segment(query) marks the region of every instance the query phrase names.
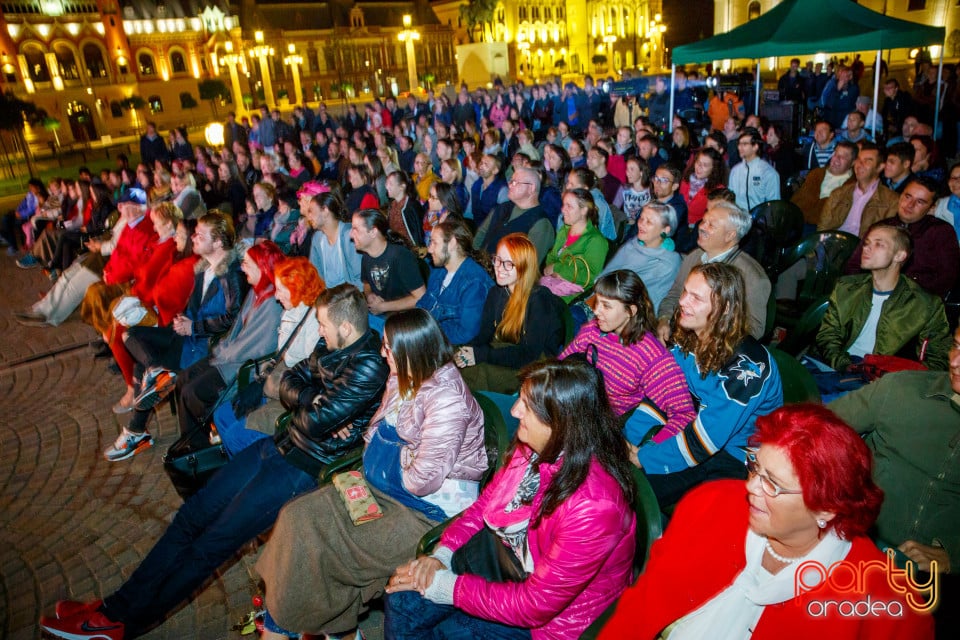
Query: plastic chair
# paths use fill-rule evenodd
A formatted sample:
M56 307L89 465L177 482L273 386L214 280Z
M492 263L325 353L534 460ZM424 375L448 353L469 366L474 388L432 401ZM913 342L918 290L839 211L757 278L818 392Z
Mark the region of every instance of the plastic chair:
M794 204L786 200L775 200L756 205L750 213L753 223L751 230L740 242L741 248L757 260L773 281L780 272L777 270L783 250L801 239L803 230L803 212Z
M818 331L829 304L829 298L823 298L815 302L802 314L793 327L789 329L783 339L777 344L777 348L785 353L795 357L799 356L803 350L812 344Z
M349 451L339 458L323 465L318 475L318 485L322 486L331 482L334 475L341 472L353 469L358 468L362 461L363 446L361 445ZM285 412L278 417L275 423L275 434L281 433L287 429L292 418L292 412Z
M826 231L808 235L797 244L785 251L780 259L779 272L782 272L797 262L804 260L806 265L806 273L796 301L778 301L777 320L778 325L790 328L796 325L803 313L813 304L830 295L843 272L844 267L859 243L859 237L848 233L837 231Z
M480 483L481 488L485 486L504 462L505 453L510 443L504 418L500 410L494 402L489 398L480 394L474 394L484 416L484 444L488 460L488 468L481 478ZM436 545L439 541L443 531L455 518L448 518L425 533L419 541L416 556L428 554Z
M789 404L805 402L820 402L821 397L815 381L809 371L792 356L776 348L768 347L768 350L776 363L780 374L783 391L783 398L784 404Z

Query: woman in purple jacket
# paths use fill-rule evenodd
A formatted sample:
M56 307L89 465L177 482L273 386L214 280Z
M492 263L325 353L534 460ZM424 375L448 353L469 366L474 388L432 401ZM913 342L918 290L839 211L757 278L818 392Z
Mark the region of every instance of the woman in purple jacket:
M635 545L635 516L631 507L634 488L623 445L597 369L582 359L538 363L521 373L522 383L519 399L510 413L520 420L510 459L472 505L446 529L433 555L420 557L397 568L387 587L385 637L389 640L442 638L517 639L577 638L629 584ZM464 566L456 552L475 536L491 535L505 547L517 581L498 582L465 572L458 576L450 567Z

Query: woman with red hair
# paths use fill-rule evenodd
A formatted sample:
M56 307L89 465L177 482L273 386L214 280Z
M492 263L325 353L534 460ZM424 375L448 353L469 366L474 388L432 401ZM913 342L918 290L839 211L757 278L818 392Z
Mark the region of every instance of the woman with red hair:
M275 269L286 257L277 245L268 240L251 246L242 259L241 268L251 288L230 331L212 350L210 355L180 373L176 380L180 434L190 434L194 445L202 446L209 437L206 422L224 390L234 382L241 365L247 360L258 359L276 350L276 340L282 309L275 301ZM229 402L231 395L223 401Z
M878 514L884 496L871 476L872 457L862 439L830 410L818 405L789 405L757 419L755 434L749 439L746 486L733 479L703 484L680 501L664 537L653 545L647 567L634 586L625 592L600 638L719 638L788 639L933 638L933 619L909 606L922 607L929 593L908 590L906 597L892 589L893 584L909 585L884 569L888 562L867 535Z
M313 305L326 287L316 268L305 257L294 257L282 261L274 269L275 297L283 309L279 325L276 349L284 352L264 384L263 395L256 404L261 404L264 399L273 401L258 407L247 417L245 409L225 402L214 413L214 424L229 454L233 456L247 446L262 438L272 434L276 418L284 412L278 396L280 379L284 372L311 355L319 339L319 324Z

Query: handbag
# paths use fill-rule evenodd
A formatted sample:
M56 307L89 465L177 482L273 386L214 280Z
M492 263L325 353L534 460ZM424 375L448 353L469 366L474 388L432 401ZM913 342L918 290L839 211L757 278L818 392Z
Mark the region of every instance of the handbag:
M561 257L560 262L564 264L572 264L574 270L572 282L555 274L545 275L540 278L539 284L547 288L556 295L561 298L575 295L584 291L584 285L579 285L574 281L579 280L581 272L581 264L586 273L585 285L589 285L592 281L592 276L590 268L585 258L579 255L565 254Z
M458 575L475 575L493 582L522 582L528 576L519 560L511 549L488 527L484 526L452 555L451 570Z
M244 417L262 404L265 383L279 363L283 361L285 354L303 326L311 310L309 308L279 351L260 358L245 361L241 366L237 375L237 391L232 401L232 406L236 417L240 418Z
M128 327L138 326L147 314L147 310L136 296L124 296L115 303L112 310L112 315L121 326Z
M229 461L228 451L223 443L197 449L193 445L197 436L196 432L183 435L168 449L163 458L164 469L178 494L185 501L202 488L217 471Z

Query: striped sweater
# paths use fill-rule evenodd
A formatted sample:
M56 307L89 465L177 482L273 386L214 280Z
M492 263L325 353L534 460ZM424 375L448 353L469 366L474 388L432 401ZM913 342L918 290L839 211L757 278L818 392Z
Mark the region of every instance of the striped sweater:
M643 410L656 415L656 419L665 426L653 437L655 441L660 442L677 434L694 418L695 412L685 377L674 357L651 333L647 332L640 341L628 346L622 345L617 334L601 332L595 319L583 326L573 340L560 355L561 359L575 353L592 352L591 345L596 347L597 358L595 364L603 374L606 389L612 409L619 416L644 403Z

